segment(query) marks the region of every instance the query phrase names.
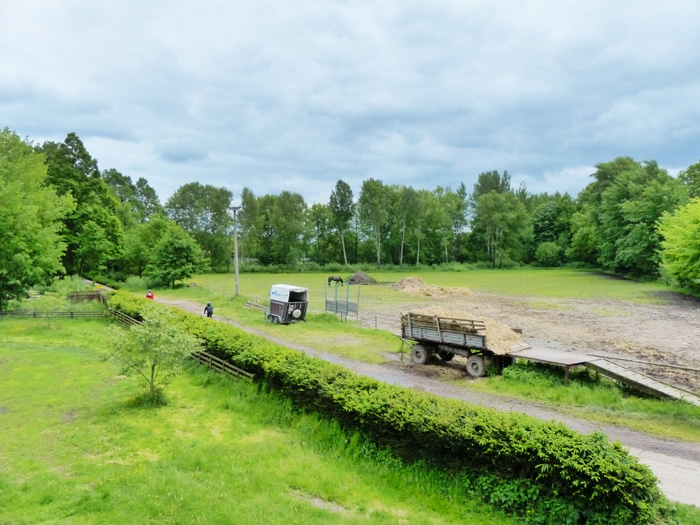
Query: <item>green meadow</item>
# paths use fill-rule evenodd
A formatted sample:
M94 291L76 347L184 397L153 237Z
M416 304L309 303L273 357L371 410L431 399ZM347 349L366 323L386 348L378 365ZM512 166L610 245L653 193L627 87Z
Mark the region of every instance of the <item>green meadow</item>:
M157 409L141 407L136 399L144 387L134 378L121 376L115 363L101 360L108 322L96 320L47 319L25 320L0 318L0 468L0 524L228 523L245 524L410 523L468 523L505 524L517 521L473 498L459 481L421 466L406 466L354 435L345 434L335 423L295 412L288 402L248 382L228 379L192 365L167 388L168 405Z

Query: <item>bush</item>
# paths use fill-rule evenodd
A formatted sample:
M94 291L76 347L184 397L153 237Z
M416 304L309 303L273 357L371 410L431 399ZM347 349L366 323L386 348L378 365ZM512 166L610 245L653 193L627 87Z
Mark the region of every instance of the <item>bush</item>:
M535 260L539 266L548 267L557 267L561 265L563 258L563 248L554 242L542 242L537 248L535 255Z

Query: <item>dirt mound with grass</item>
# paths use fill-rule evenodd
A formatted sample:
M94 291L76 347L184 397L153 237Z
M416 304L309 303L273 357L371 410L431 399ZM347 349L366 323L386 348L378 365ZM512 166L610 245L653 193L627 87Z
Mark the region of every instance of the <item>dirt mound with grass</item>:
M523 348L527 346L525 343L521 334L514 331L510 326L482 316L477 320L483 321L486 326L486 330L478 333L486 336L486 342L488 349L492 351L496 354L504 354L516 348ZM409 313L443 318L466 319L473 319L473 316L463 311L448 310L435 306L422 308L411 309Z
M392 289L404 292L410 295L438 298L460 297L472 294L470 289L464 287L450 287L427 285L419 277L405 277L398 282L392 285Z
M358 271L345 281L349 284L377 284L377 281L362 271Z

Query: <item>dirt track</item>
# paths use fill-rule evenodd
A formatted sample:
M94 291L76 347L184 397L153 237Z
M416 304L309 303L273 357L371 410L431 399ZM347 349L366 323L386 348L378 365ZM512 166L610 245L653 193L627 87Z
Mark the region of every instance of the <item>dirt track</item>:
M522 299L498 297L485 294L471 294L463 299L434 297L435 304L448 306L452 310L459 308L522 328L528 342L546 347L573 350L579 353L603 353L623 355L646 360L666 359L672 362L700 368L700 350L694 344L700 331L699 304L694 301L674 300L667 306L649 306L610 302L561 301L547 300L558 308L537 309L524 303ZM618 440L655 473L665 494L671 500L700 506L700 444L658 438L620 426L603 425L576 418L540 404L467 391L444 382L444 376L467 375L456 367L418 366L394 360L380 366L349 360L291 343L279 337L264 336L281 344L347 367L361 374L391 383L502 410L524 412L540 419L561 421L576 430L585 433L600 430L614 440ZM359 323L396 333L399 310L409 309L410 295L405 305L394 307L364 305ZM677 376L675 381L697 391L697 375L660 372L664 377ZM194 302L156 300L201 315L204 306ZM236 324L232 319L217 319Z
M398 322L400 312L411 308L411 297L429 295L435 305L451 310L459 310L476 319L486 317L522 329L526 341L533 346L566 350L582 354L624 357L644 361L694 368L699 371L682 371L659 366L628 362L622 364L700 395L700 301L670 292L664 294L665 305L648 305L610 300L579 300L546 298L546 302L517 297L471 292L467 294L456 295L439 288L415 286L407 289L407 304L399 306L363 304L359 323L398 334L400 329Z

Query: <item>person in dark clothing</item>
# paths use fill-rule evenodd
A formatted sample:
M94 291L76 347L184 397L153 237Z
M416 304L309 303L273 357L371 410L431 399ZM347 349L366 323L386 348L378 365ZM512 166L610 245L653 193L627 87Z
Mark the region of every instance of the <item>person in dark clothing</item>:
M204 312L210 319L213 315L213 307L210 302L208 302L204 310Z

